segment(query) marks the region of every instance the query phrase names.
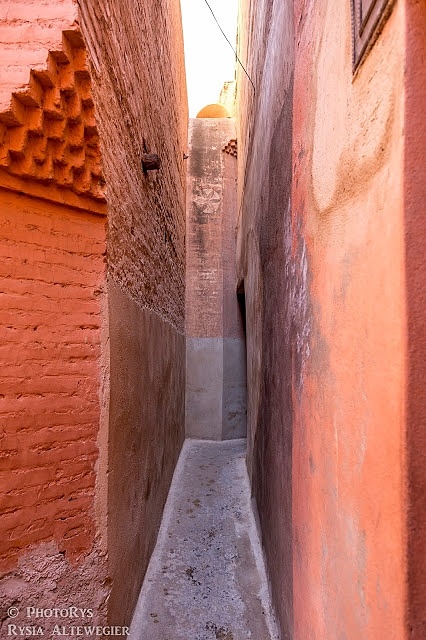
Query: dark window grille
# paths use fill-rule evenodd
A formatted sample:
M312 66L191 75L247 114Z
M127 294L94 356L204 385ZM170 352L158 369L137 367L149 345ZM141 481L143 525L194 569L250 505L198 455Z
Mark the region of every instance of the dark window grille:
M353 70L355 71L373 45L393 7L396 0L351 0L353 39Z

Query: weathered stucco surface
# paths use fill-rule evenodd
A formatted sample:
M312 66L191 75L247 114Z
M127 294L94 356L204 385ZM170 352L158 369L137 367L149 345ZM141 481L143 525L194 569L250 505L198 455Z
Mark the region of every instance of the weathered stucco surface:
M405 620L405 431L405 308L403 190L404 3L398 2L382 33L354 78L352 78L349 2L345 11L337 12L330 1L310 13L300 2L295 13L297 51L296 56L293 137L293 215L302 221L309 270L310 330L302 380L296 381L293 469L294 601L296 637L406 637Z
M406 329L403 195L405 2L398 2L378 40L358 72L352 77L350 2L336 12L335 3L325 0L314 7L303 2L252 2L245 6L240 17L240 52L256 87L256 96L243 72L239 72L239 181L241 208L238 236L239 280L244 286L247 307L249 464L268 561L272 590L284 638L406 638L405 495L405 361Z
M185 202L186 166L183 156L187 146L187 109L180 10L178 0L164 0L154 3L95 1L80 0L81 26L90 56L95 107L101 142L103 166L107 188L108 211L107 259L110 332L110 378L108 484L108 545L109 573L112 583L108 614L111 625L127 624L130 620L156 536L172 473L184 438L185 362L184 334L185 278ZM143 172L142 155L147 152L159 154L161 166L158 171Z

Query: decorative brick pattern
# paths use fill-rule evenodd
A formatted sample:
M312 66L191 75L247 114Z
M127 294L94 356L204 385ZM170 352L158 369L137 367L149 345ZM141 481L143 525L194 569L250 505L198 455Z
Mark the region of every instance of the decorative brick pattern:
M101 345L102 310L105 306L105 201L99 144L86 52L77 25L77 3L72 0L11 0L0 4L0 387L0 509L2 513L0 535L1 608L14 604L21 610L32 600L45 607L68 603L88 603L95 608L95 620L106 621L106 563L101 553L106 533L99 499L102 472L99 436L104 414L101 404L106 395L100 390L106 379L104 350ZM8 620L0 616L0 637ZM26 624L22 617L15 622Z
M236 158L237 158L237 140L235 139L231 139L222 149L222 151Z
M68 30L63 33L62 48L48 53L46 65L34 65L28 73L29 83L2 100L0 116L0 166L12 175L27 179L34 179L46 184L52 184L69 189L80 195L86 195L101 201L105 200L98 131L95 120L90 76L87 64L87 54L79 31Z

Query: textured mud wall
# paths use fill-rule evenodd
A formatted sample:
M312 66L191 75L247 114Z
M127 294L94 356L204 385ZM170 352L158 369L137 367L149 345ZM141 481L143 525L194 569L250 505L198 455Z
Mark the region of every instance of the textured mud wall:
M256 97L243 73L239 78L239 157L242 212L238 235L239 280L244 283L247 304L249 464L262 529L273 594L284 638L405 638L405 506L403 489L405 478L405 301L403 200L403 130L404 2L398 2L377 42L356 75L352 78L350 2L337 11L333 2L327 0L312 7L304 2L249 2L240 15L240 53L255 84Z
M103 142L103 164L108 187L109 218L108 225L108 272L139 303L155 312L183 332L185 295L184 271L185 259L185 188L186 164L182 156L187 147L187 109L180 10L178 0L163 0L154 4L129 0L125 2L87 2L80 0L82 27L91 58L98 125ZM141 166L142 156L146 152L158 154L162 163L159 171L144 173Z
M80 605L93 607L96 620L102 620L106 595L103 585L106 572L95 537L99 534L95 500L96 468L98 457L98 435L101 416L100 397L101 324L104 274L105 218L0 189L1 269L0 323L2 338L0 354L1 384L0 410L1 432L1 501L0 566L2 573L0 605L2 609L1 621L29 624L24 614L13 620L3 618L8 606L25 607L35 605L45 607Z
M185 355L183 347L185 290L185 164L183 156L187 143L187 111L180 10L178 0L162 0L156 3L97 1L80 0L81 25L92 63L94 96L100 135L109 209L107 251L110 298L111 399L110 412L108 498L109 565L113 586L109 603L109 619L113 625L129 623L155 539L161 512L184 435L184 385ZM144 152L158 153L161 161L161 170L144 173L141 165Z
M235 135L234 121L224 118L198 118L190 120L187 207L186 311L186 331L187 337L186 432L188 436L215 439L244 437L246 428L246 393L245 344L242 323L236 293L235 247L236 199L236 159L221 150Z

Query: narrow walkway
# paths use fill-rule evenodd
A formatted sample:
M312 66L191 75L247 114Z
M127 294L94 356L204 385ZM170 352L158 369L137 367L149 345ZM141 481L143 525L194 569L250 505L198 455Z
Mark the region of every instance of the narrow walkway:
M222 442L186 440L177 467L167 502L158 539L140 595L130 631L130 640L279 640L271 611L263 560L250 500L250 490L245 464L245 439Z

